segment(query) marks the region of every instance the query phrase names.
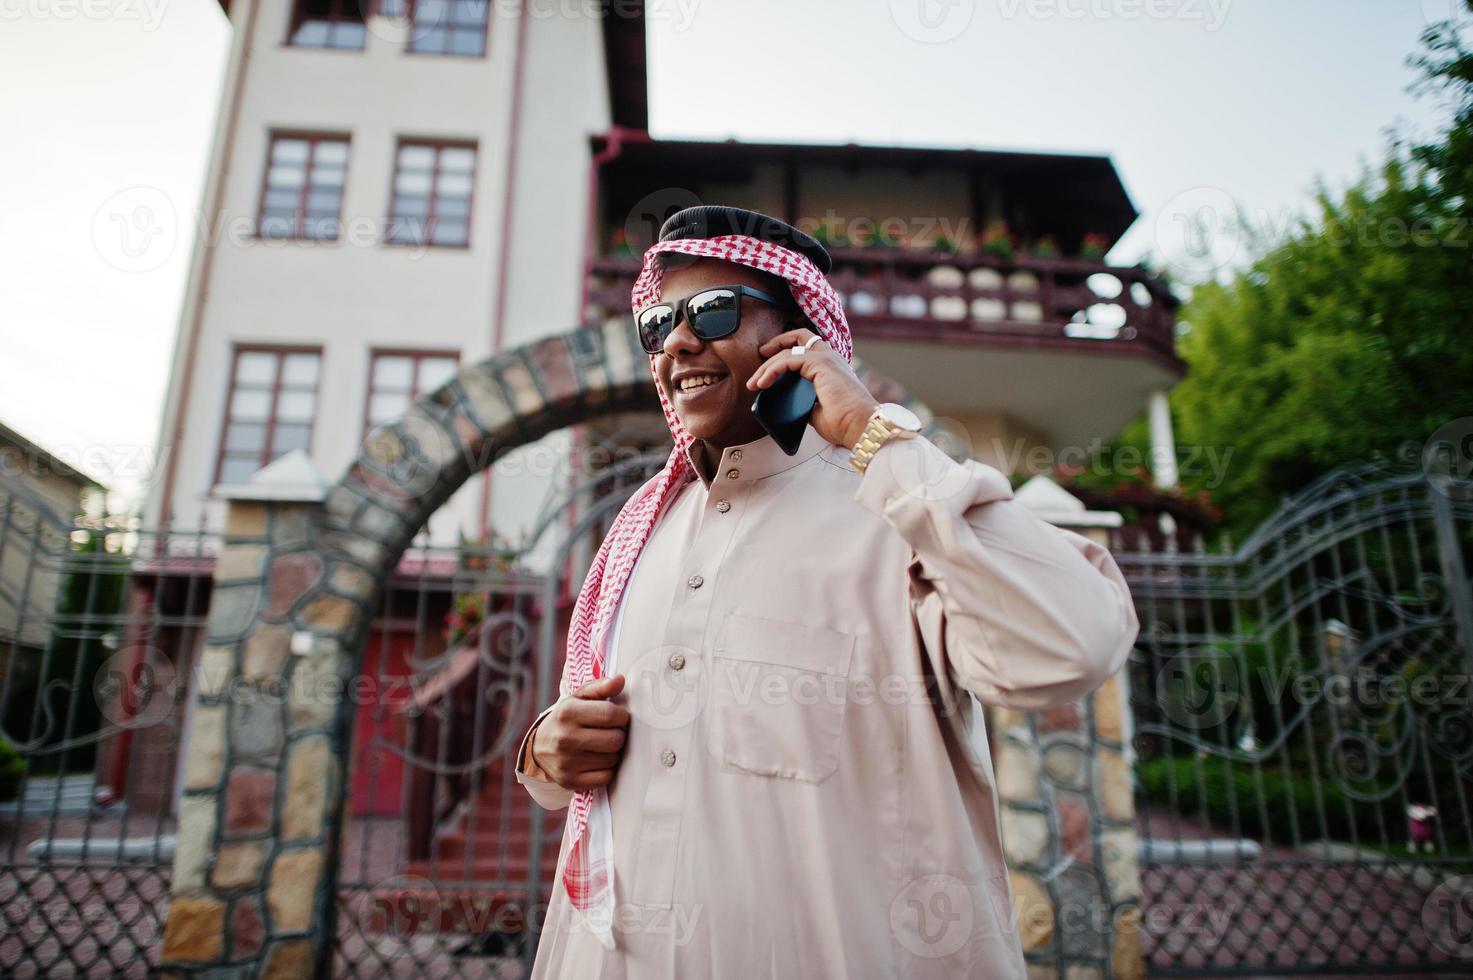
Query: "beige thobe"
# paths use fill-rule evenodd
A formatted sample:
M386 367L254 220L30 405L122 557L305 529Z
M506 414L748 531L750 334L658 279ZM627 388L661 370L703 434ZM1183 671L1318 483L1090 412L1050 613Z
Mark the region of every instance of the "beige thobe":
M849 449L829 444L810 426L796 456L786 456L769 437L723 451L719 467L682 487L656 523L621 605L614 671L628 678L620 698L632 715L623 756L609 791L614 843L615 950L607 952L573 911L560 884L548 909L532 976L568 978L752 978L1024 977L1002 846L993 769L977 700L1031 710L1084 695L1123 665L1139 627L1126 584L1109 552L1083 536L1049 525L1015 501L1006 476L981 462L954 463L924 436L883 445L862 477L847 464ZM517 778L546 809L565 807L571 795L528 763L524 739Z

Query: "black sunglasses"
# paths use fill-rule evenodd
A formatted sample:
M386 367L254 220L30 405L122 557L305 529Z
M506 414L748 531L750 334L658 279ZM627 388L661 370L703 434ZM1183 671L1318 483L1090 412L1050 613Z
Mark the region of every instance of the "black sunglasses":
M795 313L799 309L792 299L780 299L753 287L742 285L708 287L680 301L663 302L646 307L636 315L636 324L643 350L651 354L660 353L668 336L678 324L682 311L694 334L703 340L713 340L732 335L740 326L740 302L743 295Z

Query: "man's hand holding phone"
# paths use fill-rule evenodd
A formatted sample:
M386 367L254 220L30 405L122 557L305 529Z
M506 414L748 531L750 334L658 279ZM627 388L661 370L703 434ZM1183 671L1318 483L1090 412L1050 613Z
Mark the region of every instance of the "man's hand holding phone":
M817 399L806 422L830 443L850 448L859 439L877 403L849 363L810 328L798 328L779 334L761 345L757 352L768 359L748 379L747 387L760 393L770 388L788 372L795 372L812 383ZM788 419L768 420L762 422L770 432ZM803 354L794 357L793 348L803 348ZM760 419L763 413L754 405Z
M626 738L630 715L625 707L612 701L625 687L625 675L617 674L590 682L556 705L538 724L529 745L526 769L529 775L541 775L568 790L588 790L608 786L616 772Z

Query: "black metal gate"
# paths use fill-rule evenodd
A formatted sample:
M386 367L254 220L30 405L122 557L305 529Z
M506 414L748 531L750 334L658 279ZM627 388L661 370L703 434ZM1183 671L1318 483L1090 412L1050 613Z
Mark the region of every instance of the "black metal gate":
M1473 497L1467 484L1434 471L1365 466L1331 474L1289 501L1238 549L1215 554L1118 554L1132 588L1143 628L1130 668L1147 970L1157 975L1453 972L1473 966L1473 696L1473 602L1466 573L1473 540Z
M197 575L204 553L199 535L173 535L168 544L125 523L61 516L32 488L7 480L0 488L0 845L5 857L0 872L0 976L144 977L159 960L175 842L175 758L183 727L184 679L207 604L207 581ZM171 548L172 558L136 564L139 554L162 555Z
M564 494L550 496L527 540L515 548L493 541L439 549L424 543L410 549L388 587L368 641L353 696L356 707L352 780L340 862L333 975L351 977L525 977L535 954L535 933L551 894L565 812L544 812L515 781L515 750L532 719L557 696L565 633L583 570L617 509L667 458L667 452L630 456Z

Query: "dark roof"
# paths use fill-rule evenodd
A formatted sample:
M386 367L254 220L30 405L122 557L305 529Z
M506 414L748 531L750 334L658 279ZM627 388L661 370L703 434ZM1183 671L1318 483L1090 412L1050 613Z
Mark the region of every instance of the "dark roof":
M0 442L13 444L28 456L44 465L49 472L68 479L82 486L105 490L104 485L59 458L52 453L5 424L0 423Z
M604 16L603 41L610 96L610 110L614 126L643 130L648 129L648 88L645 31L645 13L643 0L617 0L609 4Z
M1025 202L1036 224L1062 236L1077 238L1087 232L1101 233L1113 244L1139 216L1109 155L978 149L922 148L850 144L796 144L652 139L646 132L622 132L622 152L604 166L603 181L606 196L634 195L630 201L606 200L610 214L620 214L655 186L699 188L702 183L741 183L750 179L757 164L790 162L799 168L825 164L856 170L895 166L917 174L932 170L959 171L996 182L1007 200ZM608 136L594 137L595 151L607 145ZM790 222L799 216L775 215ZM745 206L741 201L712 202Z

